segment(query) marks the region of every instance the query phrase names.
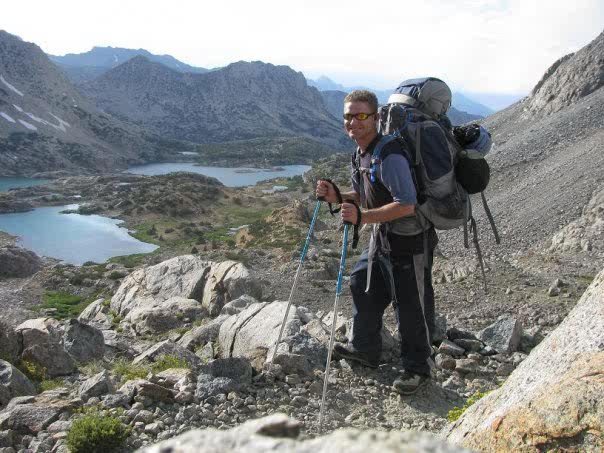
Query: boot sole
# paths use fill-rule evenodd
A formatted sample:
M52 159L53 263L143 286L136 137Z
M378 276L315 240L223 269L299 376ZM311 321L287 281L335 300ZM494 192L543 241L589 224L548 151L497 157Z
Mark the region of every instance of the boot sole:
M425 379L427 380L422 381L415 389L407 391L402 390L398 388L394 385L391 387L395 390L394 391L404 396L408 396L412 395L416 393L422 388L426 386L429 380L430 379Z
M341 353L337 351L334 348L333 352L334 358L339 359L343 359L350 360L368 367L370 368L377 369L379 366L379 364L374 364L369 362L354 355L350 354Z

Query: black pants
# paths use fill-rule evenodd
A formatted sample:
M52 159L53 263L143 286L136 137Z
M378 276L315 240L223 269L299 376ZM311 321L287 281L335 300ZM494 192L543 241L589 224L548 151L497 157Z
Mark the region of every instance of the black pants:
M392 302L395 311L401 343L402 366L408 371L429 376L430 368L427 360L432 353L428 334L434 330L434 293L431 276L433 255L431 250L424 268L424 309L422 310L416 277L413 255L406 255L391 257L393 281L396 297L392 297L390 279L387 269L376 258L373 263L370 290L366 294L367 274L367 251L365 251L357 263L351 275L350 285L353 298L353 327L350 341L357 350L380 356L382 347L381 334L383 313L388 305Z

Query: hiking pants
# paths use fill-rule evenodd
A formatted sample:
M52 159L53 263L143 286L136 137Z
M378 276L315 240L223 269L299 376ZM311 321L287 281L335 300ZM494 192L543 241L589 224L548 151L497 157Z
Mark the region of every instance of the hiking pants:
M431 276L433 256L433 251L429 252L428 262L424 267L424 309L422 310L416 277L413 255L390 257L392 268L392 283L383 257L374 259L369 292L365 292L368 264L366 249L356 264L351 275L350 284L353 300L353 326L350 340L355 349L359 351L380 356L382 345L381 335L383 314L387 306L392 302L396 317L401 343L402 366L408 371L429 376L430 370L428 359L432 352L426 326L432 331L434 324L434 295ZM390 292L393 285L396 297Z

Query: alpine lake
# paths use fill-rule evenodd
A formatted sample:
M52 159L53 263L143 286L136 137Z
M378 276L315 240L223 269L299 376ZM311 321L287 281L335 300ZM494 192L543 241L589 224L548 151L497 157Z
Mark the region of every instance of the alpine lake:
M121 220L95 215L83 215L69 212L78 208L78 204L61 206L40 207L27 212L0 214L0 230L18 237L17 245L30 250L41 256L51 257L70 264L81 265L87 262L103 263L112 257L153 252L159 246L139 241L130 235L127 229L120 226ZM279 177L290 177L302 174L311 168L306 165L292 165L269 169L212 167L205 167L187 163L162 163L160 164L149 164L130 168L125 172L143 175L159 175L182 171L198 173L214 177L228 187L241 187L253 185L259 182ZM45 184L47 180L1 177L0 182L0 193L11 189Z

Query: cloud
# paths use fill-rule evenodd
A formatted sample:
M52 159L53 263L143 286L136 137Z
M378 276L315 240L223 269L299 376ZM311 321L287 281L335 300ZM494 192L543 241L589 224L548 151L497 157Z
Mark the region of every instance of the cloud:
M7 30L39 45L47 52L55 54L86 51L95 45L146 49L154 53L169 54L189 64L206 67L216 67L240 60L258 60L290 66L309 75L324 74L346 85L371 85L381 88L391 87L404 78L427 74L443 77L459 90L509 93L528 92L550 65L562 55L577 50L599 34L604 23L604 3L600 0L458 0L454 2L443 0L318 1L292 2L272 0L252 2L242 1L203 2L146 0L90 2L57 1L10 2L3 6L3 25Z

